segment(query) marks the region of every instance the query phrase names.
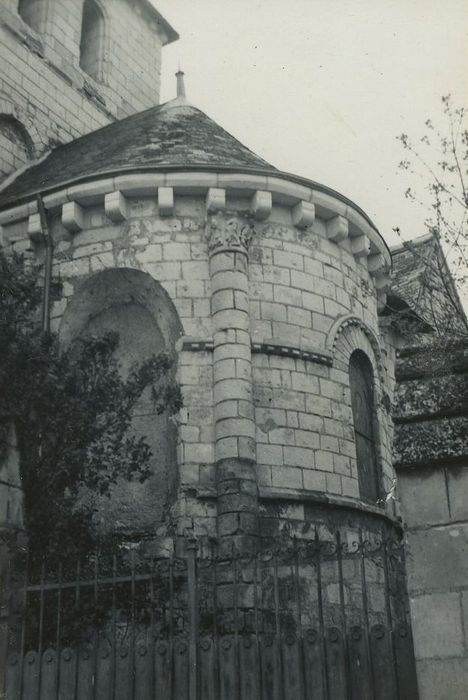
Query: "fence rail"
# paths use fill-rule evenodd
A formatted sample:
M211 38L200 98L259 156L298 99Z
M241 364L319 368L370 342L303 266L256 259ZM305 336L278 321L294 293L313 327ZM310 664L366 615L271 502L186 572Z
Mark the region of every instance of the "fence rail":
M24 570L22 580L13 572L9 601L9 637L5 697L10 700L244 700L418 700L405 582L403 547L393 539L368 540L360 531L354 539L343 541L339 532L333 539L321 539L316 532L313 541L292 540L248 556L231 551L227 553L189 541L176 543L177 554L143 561L132 551L108 557L97 557L72 571L58 565L53 575L45 568Z

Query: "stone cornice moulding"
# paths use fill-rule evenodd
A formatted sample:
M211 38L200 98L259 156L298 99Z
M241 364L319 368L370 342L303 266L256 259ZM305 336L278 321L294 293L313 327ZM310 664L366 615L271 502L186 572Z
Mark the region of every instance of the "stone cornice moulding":
M329 366L333 365L333 359L330 353L321 350L304 347L300 347L283 342L278 341L272 338L262 342L258 341L252 341L251 346L251 350L253 354L265 354L290 357L294 359L299 359ZM183 336L177 341L176 348L177 352L212 352L214 347L213 338L195 338L187 336Z
M103 206L105 196L118 191L126 198L151 196L157 198L159 189L168 194L171 187L174 195L202 195L207 199L208 211L214 212L222 209L223 197L250 197L252 214L258 221L267 218L273 206L285 206L291 209L293 224L301 229L312 224L315 217L325 220L328 230L337 225L345 232L347 226L347 238L356 249L358 255L367 256L381 255L386 266L391 267L391 254L379 232L355 208L332 195L280 177L247 173L222 173L185 170L181 172L151 172L129 173L113 177L103 176L94 180L70 185L54 192L44 193L43 199L46 210L54 209L68 202L75 202L82 207L91 206ZM35 200L24 204L0 211L0 225L22 220L37 211ZM169 215L170 207L165 205L165 215ZM216 190L218 201L214 200L213 194ZM335 220L335 224L326 223Z
M345 496L331 494L319 491L310 491L306 489L282 489L275 487L259 486L259 496L260 500L290 501L306 503L314 503L318 505L324 505L336 508L341 508L357 510L389 521L395 526L402 529L402 520L381 507L367 503L357 498L353 499Z

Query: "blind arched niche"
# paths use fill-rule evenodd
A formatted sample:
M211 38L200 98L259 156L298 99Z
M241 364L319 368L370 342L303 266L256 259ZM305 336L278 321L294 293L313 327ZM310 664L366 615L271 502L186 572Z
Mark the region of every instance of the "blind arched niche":
M124 376L132 365L162 351L173 355L176 341L183 331L176 310L163 287L149 275L138 270L124 269L112 269L100 272L83 282L78 288L69 303L60 327L60 338L63 345L68 348L77 338L87 334L98 335L113 331L119 332L120 340L117 354ZM97 507L102 529L106 531L111 529L132 537L151 532L163 522L166 510L175 494L177 472L176 467L176 431L167 414L158 415L149 397L149 393L142 396L134 411L132 428L139 435L144 436L152 451L151 467L152 475L144 484L123 482L114 487L110 500L88 493L85 498L91 498Z
M376 456L375 406L374 389L374 378L372 365L366 354L360 350L355 350L351 355L349 365L349 373L352 409L360 495L363 500L376 503L380 496L380 476Z

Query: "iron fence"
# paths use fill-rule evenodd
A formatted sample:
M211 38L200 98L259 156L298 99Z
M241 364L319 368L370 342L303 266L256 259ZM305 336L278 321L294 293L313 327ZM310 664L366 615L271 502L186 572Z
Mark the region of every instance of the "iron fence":
M11 700L210 700L418 700L406 591L403 546L395 539L369 539L361 532L343 539L339 531L332 539L321 538L317 532L311 541L289 540L248 555L189 540L175 542L166 556L143 559L134 549L109 556L97 556L74 568L59 566L51 573L44 564L34 570L25 566L21 576L12 571L8 597L8 657L6 663L5 697Z

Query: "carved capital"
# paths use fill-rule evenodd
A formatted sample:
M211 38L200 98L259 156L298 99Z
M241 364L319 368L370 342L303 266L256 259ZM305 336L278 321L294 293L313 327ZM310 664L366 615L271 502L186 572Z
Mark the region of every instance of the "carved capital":
M247 253L248 248L252 237L255 231L253 223L247 219L234 216L224 215L219 213L208 218L206 229L206 235L208 242L209 250L211 254L225 250L232 250Z

